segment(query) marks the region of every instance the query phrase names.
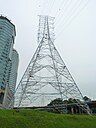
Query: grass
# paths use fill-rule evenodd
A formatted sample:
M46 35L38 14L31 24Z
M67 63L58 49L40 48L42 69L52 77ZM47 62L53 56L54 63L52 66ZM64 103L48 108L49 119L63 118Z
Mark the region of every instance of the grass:
M36 110L21 110L18 112L17 112L14 110L0 110L0 128L96 128L96 116L82 115L70 115L58 114L50 113L42 111Z

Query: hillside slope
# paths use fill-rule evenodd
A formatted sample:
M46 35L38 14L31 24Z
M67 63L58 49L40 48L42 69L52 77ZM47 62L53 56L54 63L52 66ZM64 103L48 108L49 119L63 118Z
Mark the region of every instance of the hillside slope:
M18 112L17 112L14 110L0 110L0 128L95 128L96 126L96 116L80 115L72 115L56 114L50 113L42 111L34 110L21 110Z

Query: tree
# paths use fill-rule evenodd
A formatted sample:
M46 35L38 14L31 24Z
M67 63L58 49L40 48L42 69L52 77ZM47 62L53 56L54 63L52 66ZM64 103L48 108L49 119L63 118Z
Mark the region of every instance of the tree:
M48 104L48 106L57 105L63 104L63 100L61 98L57 98L53 100Z
M86 96L83 97L83 98L85 102L90 102L92 100Z

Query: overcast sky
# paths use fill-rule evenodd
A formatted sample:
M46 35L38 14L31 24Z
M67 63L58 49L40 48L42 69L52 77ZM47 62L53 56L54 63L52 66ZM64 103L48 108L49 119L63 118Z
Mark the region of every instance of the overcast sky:
M19 82L29 62L32 57L37 46L38 45L37 40L38 18L37 14L38 15L49 15L55 17L55 31L56 39L54 43L59 52L61 56L71 73L80 89L83 94L88 96L93 99L96 99L96 55L95 57L96 51L96 0L43 0L0 0L0 14L1 14L8 17L16 27L16 35L15 44L14 48L18 51L19 55L19 61L18 78L17 83Z

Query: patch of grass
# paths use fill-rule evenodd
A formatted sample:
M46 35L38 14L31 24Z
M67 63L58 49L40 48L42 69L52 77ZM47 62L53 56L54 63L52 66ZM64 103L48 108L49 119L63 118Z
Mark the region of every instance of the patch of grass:
M0 128L95 128L96 126L96 116L82 115L71 115L57 114L51 113L35 110L28 110L24 109L26 110L21 110L18 112L17 112L14 110L0 110Z

